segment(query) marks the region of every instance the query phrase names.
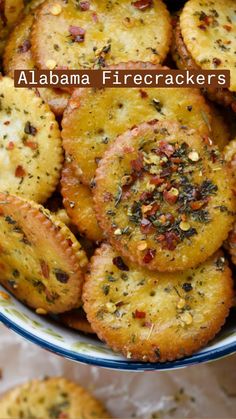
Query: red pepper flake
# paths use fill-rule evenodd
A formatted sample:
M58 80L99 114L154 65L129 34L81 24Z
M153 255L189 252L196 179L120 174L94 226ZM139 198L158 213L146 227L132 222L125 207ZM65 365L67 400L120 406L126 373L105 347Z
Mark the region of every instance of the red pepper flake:
M88 1L80 1L80 4L79 4L81 11L86 11L90 9L90 2Z
M221 60L220 59L215 57L215 59L214 57L212 61L214 65L215 66L219 66L221 64Z
M146 313L144 311L140 311L136 309L134 313L134 318L143 319L146 317Z
M157 235L156 240L159 242L163 242L165 240L165 236L166 235L162 234L158 236Z
M27 147L32 148L30 149L34 150L38 149L38 143L31 141L28 141L24 142L24 145Z
M73 245L73 241L71 239L67 239L67 242L70 247Z
M146 212L148 213L146 213L148 216L155 215L156 211L158 211L160 209L160 205L161 204L156 203L152 204L152 209Z
M41 260L40 263L42 275L44 276L44 278L48 279L49 277L49 267L47 263L43 260Z
M152 120L147 122L148 124L148 125L152 126L156 124L158 121L158 119L154 119Z
M10 141L7 146L7 148L6 146L7 150L13 150L15 145L14 142Z
M78 42L79 43L84 42L85 36L86 31L83 28L75 26L70 26L69 28L69 32L72 37L74 42Z
M156 153L159 154L165 154L168 158L171 157L175 150L173 146L167 142L165 141L160 141L158 147L158 149L156 149Z
M200 24L199 26L198 24L199 29L203 30L204 31L208 30L207 29L207 28L204 24Z
M26 39L28 40L26 40L22 43L23 44L19 46L18 51L20 53L25 53L29 51L31 47L31 44L30 40Z
M151 248L147 249L146 253L143 259L143 262L147 264L151 262L154 258L156 253L156 250L154 249L149 249Z
M171 162L175 164L180 164L182 160L181 159L180 157L171 157Z
M198 210L203 207L206 203L205 201L192 201L194 202L190 202L190 206L193 211Z
M214 19L212 16L206 16L202 19L201 20L208 26L209 26L213 23Z
M119 270L124 271L129 271L129 267L128 267L120 256L116 256L118 257L113 258L113 263Z
M159 177L160 176L153 176L150 181L150 184L153 184L158 186L162 185L165 181L164 179Z
M58 418L59 419L69 419L69 417L67 413L65 412L60 412Z
M148 96L147 92L141 89L139 90L141 98L147 98Z
M169 250L175 250L175 247L176 249L178 242L179 244L179 239L176 233L170 231L170 232L165 233L165 247Z
M154 228L152 224L148 219L144 218L141 221L140 229L143 234L150 234L150 233L154 232Z
M108 202L112 200L113 199L113 195L109 192L105 192L103 195L103 200L104 202Z
M223 28L229 32L233 31L232 30L232 26L228 25L223 25Z
M143 201L145 201L152 198L153 194L153 192L143 192L140 196L140 200Z
M15 176L18 177L22 178L23 177L27 174L26 173L22 166L20 165L19 164L16 168L15 172Z
M153 0L139 0L134 2L133 1L132 5L139 10L143 11L153 6Z
M96 12L93 12L92 14L92 18L95 24L96 23L98 22L98 16Z
M143 169L143 156L141 152L139 152L138 155L137 159L131 161L131 163L130 163L133 170L139 172Z

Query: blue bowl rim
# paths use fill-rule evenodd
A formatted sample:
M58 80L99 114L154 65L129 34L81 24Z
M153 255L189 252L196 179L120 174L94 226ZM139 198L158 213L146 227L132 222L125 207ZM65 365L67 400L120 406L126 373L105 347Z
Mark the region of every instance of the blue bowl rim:
M27 340L51 352L68 359L85 364L97 366L104 368L131 371L151 371L176 369L201 363L208 362L227 356L236 352L236 341L219 348L211 349L208 351L201 353L197 353L189 357L170 362L160 363L145 363L123 360L114 360L103 358L97 358L90 355L84 355L70 350L64 349L41 338L36 336L30 332L21 327L1 313L0 314L0 322Z

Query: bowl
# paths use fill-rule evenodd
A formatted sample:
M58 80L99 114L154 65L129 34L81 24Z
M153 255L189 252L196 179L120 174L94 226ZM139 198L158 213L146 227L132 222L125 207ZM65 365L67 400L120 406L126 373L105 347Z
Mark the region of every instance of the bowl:
M233 310L225 325L222 330L213 341L200 351L190 356L177 361L162 363L145 363L128 360L111 350L103 343L95 337L91 337L84 334L67 328L58 323L54 319L37 315L31 310L18 301L10 294L5 289L0 286L0 321L8 327L26 339L56 354L74 361L83 363L112 369L134 371L167 370L171 370L186 367L194 364L212 361L236 352L236 314Z

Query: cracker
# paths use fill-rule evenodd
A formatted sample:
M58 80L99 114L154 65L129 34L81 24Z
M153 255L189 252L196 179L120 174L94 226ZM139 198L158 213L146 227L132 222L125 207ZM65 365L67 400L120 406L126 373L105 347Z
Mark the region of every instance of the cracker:
M104 153L114 140L116 136L121 134L133 126L149 120L156 119L160 120L167 119L177 120L182 124L198 129L203 135L209 135L210 130L211 118L210 110L204 99L197 89L185 89L177 88L168 89L149 88L145 89L127 88L118 89L114 88L101 89L103 90L85 89L77 89L74 93L64 114L62 124L63 128L62 132L63 146L67 152L79 166L82 171L81 177L84 184L90 185L99 161L102 157ZM128 63L126 64L120 64L117 68L140 68L144 63ZM147 63L144 67L152 69L160 69L160 68Z
M59 418L76 419L74 418L92 419L111 418L111 417L100 402L93 397L89 392L76 383L62 377L55 377L39 380L33 380L14 388L3 395L0 401L1 416L7 419L26 417L42 418L46 419L55 418Z
M217 253L197 268L177 273L165 273L151 272L138 267L136 263L132 264L123 258L108 245L104 244L96 253L91 262L90 272L86 277L83 293L84 308L93 328L100 338L106 342L113 350L121 352L129 359L147 362L159 362L172 361L190 355L212 340L223 324L232 305L233 293L233 283L230 270L222 253Z
M96 172L94 194L95 210L100 226L116 249L129 259L152 270L168 271L181 270L196 266L205 260L221 246L232 226L236 204L232 190L233 184L231 174L218 149L214 148L196 131L171 121L151 122L139 125L119 136L103 157Z
M212 69L228 69L232 71L229 91L236 92L236 74L235 70L236 62L235 50L236 34L235 9L235 0L219 0L215 1L209 0L189 0L185 5L180 16L180 26L185 45L196 63L203 69L209 70Z
M175 19L173 35L172 46L171 48L172 56L178 68L182 70L190 69L195 70L201 70L200 66L196 63L187 48L184 42L181 31L180 26L179 19L177 16ZM236 108L236 99L235 95L226 88L215 88L209 87L201 91L211 100L221 105L229 107L230 106L235 112Z
M102 0L94 0L90 2L81 2L81 6L76 0L68 0L65 4L64 0L47 0L40 8L35 22L32 37L33 52L36 63L40 68L47 68L49 62L55 64L54 68L66 68L70 69L89 68L98 68L103 67L107 64L115 64L121 61L137 60L158 63L163 61L167 54L171 38L171 26L169 13L162 0L153 0L143 11L136 7L136 3L129 0L112 1ZM54 5L58 6L60 11L54 12Z
M0 127L1 131L0 143L1 147L0 159L1 163L0 176L0 190L5 191L30 198L38 202L44 202L52 193L58 183L63 158L62 151L60 133L57 123L53 114L48 107L32 90L23 88L23 89L14 88L13 81L7 77L2 77L0 81L1 109L0 111L1 121Z
M0 232L1 250L0 283L20 300L40 314L53 313L62 313L78 306L83 280L83 271L87 263L87 258L79 243L67 227L41 206L31 201L27 201L19 197L0 193Z
M5 48L3 62L5 74L14 79L14 70L31 70L35 69L35 64L31 52L31 43L30 39L31 29L34 19L34 12L32 12L24 17L11 33L9 37ZM62 115L67 105L69 97L69 94L58 89L46 88L40 88L36 91L50 107L53 112L57 115Z
M97 222L93 207L93 201L91 192L88 186L82 184L77 166L74 162L67 160L62 171L61 184L61 191L63 198L63 204L71 220L77 227L80 233L87 237L89 239L95 241L101 241L103 237L102 232Z
M93 334L95 333L87 319L86 315L83 309L79 308L80 309L75 309L60 315L60 320L67 326L75 330L80 331L87 334Z

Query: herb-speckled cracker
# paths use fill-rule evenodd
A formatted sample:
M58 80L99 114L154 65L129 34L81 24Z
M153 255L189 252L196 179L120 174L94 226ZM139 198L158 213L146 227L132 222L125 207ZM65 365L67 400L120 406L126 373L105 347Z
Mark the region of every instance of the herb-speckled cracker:
M38 202L44 202L52 193L55 188L58 181L63 158L60 134L59 128L54 115L49 108L32 90L15 88L12 80L7 77L0 78L0 133L0 190L23 196Z
M87 262L86 256L79 243L67 227L41 206L18 197L0 193L0 256L1 260L0 267L0 282L20 300L36 310L40 314L46 314L46 312L57 313L67 311L78 306L83 280L83 270Z
M122 352L127 358L141 361L158 362L171 361L189 355L198 350L212 339L224 323L232 305L233 293L233 283L230 270L222 253L219 252L197 268L177 273L166 273L150 272L126 261L108 245L103 245L96 253L91 262L90 272L87 276L83 290L84 309L93 328L100 338L106 342L113 350Z
M146 89L125 88L96 89L77 89L74 93L64 114L62 135L63 139L63 147L79 166L82 171L81 176L83 183L89 185L93 178L99 161L107 149L111 145L115 138L133 126L149 120L156 119L160 120L167 119L176 120L182 124L198 129L202 134L210 135L211 125L211 116L209 107L197 89L184 89L176 88L171 89L171 95L169 89L148 88ZM127 63L117 66L121 69L129 69L144 68L157 70L161 68L147 63Z
M105 154L96 172L94 193L95 209L100 225L115 248L131 260L152 270L168 271L181 270L196 266L205 260L219 248L230 230L234 219L235 199L232 189L233 185L231 174L218 149L208 144L208 139L201 137L197 131L170 121L151 122L140 125L120 136Z
M168 52L171 36L171 30L170 17L165 5L161 0L145 1L146 7L139 7L140 1L134 2L127 0L97 0L85 1L69 0L65 2L61 0L47 0L40 8L36 18L32 35L32 49L36 63L41 68L67 68L72 69L102 67L106 64L116 64L122 61L137 60L157 63L162 62Z
M172 54L173 58L176 63L178 68L181 69L201 70L201 66L195 62L190 52L185 44L182 34L178 16L174 20L174 28L172 42ZM209 99L218 103L224 106L230 106L235 112L236 108L236 95L227 88L222 88L220 87L216 88L210 87L206 87L208 88L202 89L203 93L207 95ZM205 19L205 15L199 15L199 19ZM215 60L215 65L219 61ZM203 25L204 30L207 28ZM224 48L223 44L222 46L223 50ZM206 20L207 23L207 17Z
M187 48L196 63L203 69L209 70L212 69L229 69L231 73L230 91L236 92L236 73L235 69L236 63L236 37L235 0L189 0L185 5L180 16L180 26L184 41Z
M31 52L31 43L30 39L31 29L34 19L34 12L32 12L22 19L22 20L14 29L11 33L7 41L6 47L5 47L3 63L5 74L13 78L14 76L14 70L30 70L35 69L35 64ZM37 91L41 97L50 107L53 112L57 115L62 115L68 102L69 94L58 89L46 88L39 88Z
M27 418L44 419L96 419L111 418L111 417L100 402L97 400L88 392L76 383L68 380L62 377L56 377L54 378L47 378L43 380L34 380L14 388L3 395L0 401L0 410L1 416L5 419Z

